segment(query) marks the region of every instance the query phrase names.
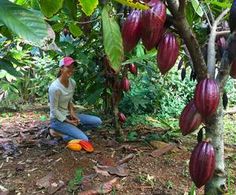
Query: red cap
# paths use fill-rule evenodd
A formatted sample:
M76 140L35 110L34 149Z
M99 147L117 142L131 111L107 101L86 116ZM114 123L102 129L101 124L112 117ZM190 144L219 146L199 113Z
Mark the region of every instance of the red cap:
M65 66L69 66L75 62L75 60L73 58L69 57L64 57L64 58L60 60L59 65L60 67Z

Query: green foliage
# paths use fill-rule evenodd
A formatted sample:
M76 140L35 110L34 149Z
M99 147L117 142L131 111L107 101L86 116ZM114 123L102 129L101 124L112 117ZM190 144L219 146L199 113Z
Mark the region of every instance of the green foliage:
M142 3L137 2L133 3L135 2L132 0L114 0L124 5L129 6L133 8L145 10L149 9L148 8L148 6L146 5L140 4Z
M49 18L53 16L55 14L61 9L63 4L63 0L52 0L54 1L48 0L39 0L39 5L40 3L41 10L44 15Z
M204 16L203 15L203 11L200 4L198 0L191 0L191 3L195 11L198 15L200 17Z
M26 9L18 5L6 0L2 0L1 2L0 0L0 21L2 22L13 32L20 36L26 40L31 42L34 44L41 45L45 44L45 39L49 36L48 31L50 28L47 24L43 19L42 16L39 16L39 13L34 12Z
M17 71L16 70L13 66L13 65L10 61L3 59L0 60L0 75L3 75L1 76L0 77L3 77L4 72L2 71L1 70L4 70L11 75L15 77L19 77L23 75L19 72ZM6 76L7 78L7 74L5 74Z
M138 138L138 133L135 131L130 131L128 134L127 139L130 141L136 141Z
M179 72L175 69L169 72L166 76L162 76L157 72L156 68L147 67L147 71L148 72L144 72L136 77L129 77L131 81L131 91L125 94L123 99L120 104L120 110L127 115L138 114L148 114L155 115L155 114L161 118L167 118L178 117L184 107L192 98L195 85L195 82L192 81L191 82L187 76L184 81L181 82Z
M121 67L121 63L123 59L124 54L123 51L123 45L122 38L119 25L118 24L115 20L114 16L111 16L111 7L105 6L102 11L102 15L103 35L103 43L105 50L105 52L108 58L111 63L112 68L118 73Z
M69 192L73 192L76 188L81 182L83 178L83 170L80 168L78 168L75 173L75 177L71 180L69 181L68 186L67 188Z
M77 25L75 24L77 23L70 23L69 26L69 31L74 35L72 36L78 37L82 35L83 33L79 26Z
M228 107L231 107L235 105L236 103L236 87L235 80L231 78L230 77L226 84L225 89L226 92L228 97Z
M86 0L79 0L80 4L82 7L83 12L88 16L92 15L92 14L96 8L98 4L98 0L88 0L90 1Z

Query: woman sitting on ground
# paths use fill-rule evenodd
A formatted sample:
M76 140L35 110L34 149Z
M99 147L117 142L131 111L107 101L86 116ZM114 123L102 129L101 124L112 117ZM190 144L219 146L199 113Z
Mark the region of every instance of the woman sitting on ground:
M73 96L75 91L76 83L71 77L74 71L74 66L75 60L70 57L64 57L59 64L60 70L57 79L53 81L49 88L50 113L50 128L54 130L50 130L51 136L56 133L63 137L63 140L68 141L73 139L77 139L88 140L87 135L80 129L82 128L85 130L98 127L102 122L100 118L96 116L76 113L74 106L72 102Z

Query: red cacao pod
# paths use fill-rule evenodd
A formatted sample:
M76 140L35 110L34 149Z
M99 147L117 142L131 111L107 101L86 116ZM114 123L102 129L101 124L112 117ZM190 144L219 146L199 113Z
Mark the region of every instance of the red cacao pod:
M166 7L164 3L160 1L155 1L155 3L151 3L151 5L154 5L151 8L142 12L141 23L141 29L142 27L141 33L141 37L143 44L147 50L150 50L156 46L161 35L162 31L166 18Z
M236 79L236 60L234 60L231 65L230 74L230 76L234 79Z
M198 128L202 121L202 117L199 112L198 112L196 108L193 100L191 100L185 107L182 112L179 120L179 124L181 131L183 135L186 135L192 132Z
M136 75L137 73L137 68L135 64L129 64L129 70L131 73Z
M191 155L190 161L189 164L189 169L190 175L193 181L198 188L199 188L204 185L212 178L215 168L215 154L213 146L208 142L206 141L202 141L196 145Z
M130 83L127 77L123 77L121 81L121 89L126 92L129 91L130 87Z
M213 79L208 78L201 80L197 85L195 91L194 98L194 102L196 107L198 111L203 117L204 119L209 116L216 112L219 103L220 97L220 93L219 88L217 82Z
M140 38L141 34L141 11L137 10L133 10L128 16L124 23L123 22L122 29L122 35L123 41L124 51L129 52L136 46Z
M162 38L160 41L158 48L157 60L157 64L159 68L161 73L164 74L171 69L174 65L178 56L179 52L179 45L173 33L166 33Z
M126 117L122 112L118 112L118 118L121 123L124 123L126 121Z
M93 152L94 150L94 148L91 142L85 140L81 140L79 143L84 150L88 152Z

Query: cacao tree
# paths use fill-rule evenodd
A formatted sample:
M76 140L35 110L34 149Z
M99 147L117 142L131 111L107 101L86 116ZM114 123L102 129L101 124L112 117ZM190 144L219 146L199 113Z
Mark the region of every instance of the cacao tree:
M129 58L132 54L132 50L139 41L143 44L147 51L157 49L155 55L158 68L162 74L167 74L174 65L181 50L187 57L192 70L192 77L196 77L198 83L196 87L193 103L189 103L183 111L180 120L180 126L184 136L198 128L200 123L204 123L205 135L201 136L203 131L199 131L199 142L193 151L190 163L190 173L197 187L205 185L205 194L222 194L226 192L226 174L224 160L224 145L223 138L224 134L222 97L224 93L224 87L229 76L235 77L235 35L234 29L235 13L235 0L230 13L229 27L223 23L231 5L228 1L209 4L218 9L210 9L208 2L200 4L197 0L193 1L177 0L152 0L148 1L128 0L100 1L96 0L87 1L63 0L51 1L28 1L28 4L20 5L3 0L0 3L0 19L2 27L6 27L32 44L39 43L41 48L54 50L65 55L76 55L75 47L68 51L68 45L76 39L85 44L93 43L95 38L99 37L103 42L103 47L97 47L97 59L102 59L104 52L118 81L118 76L125 65L130 63ZM205 23L205 36L198 36L199 30L195 28L195 19L200 23ZM119 14L127 16L127 24L131 26L122 29L122 24L116 22ZM66 38L70 34L69 39L64 47L55 43L62 32ZM119 121L124 122L126 118L117 108L118 99L115 108L115 117L119 117ZM91 26L85 24L91 24L94 20L99 20L93 28L98 28L99 33L95 34L91 33ZM125 91L129 90L127 78L123 76L122 87ZM126 7L138 9L133 12L127 11ZM87 37L79 38L84 32ZM199 161L207 163L198 166ZM28 11L30 7L38 11ZM97 12L98 18L92 18ZM125 36L130 36L134 33L132 39ZM118 10L123 10L123 13L118 13ZM204 174L197 174L199 170ZM47 24L43 17L47 18ZM94 27L100 25L102 28ZM225 37L227 41L222 38L218 37ZM184 123L185 119L189 123Z

